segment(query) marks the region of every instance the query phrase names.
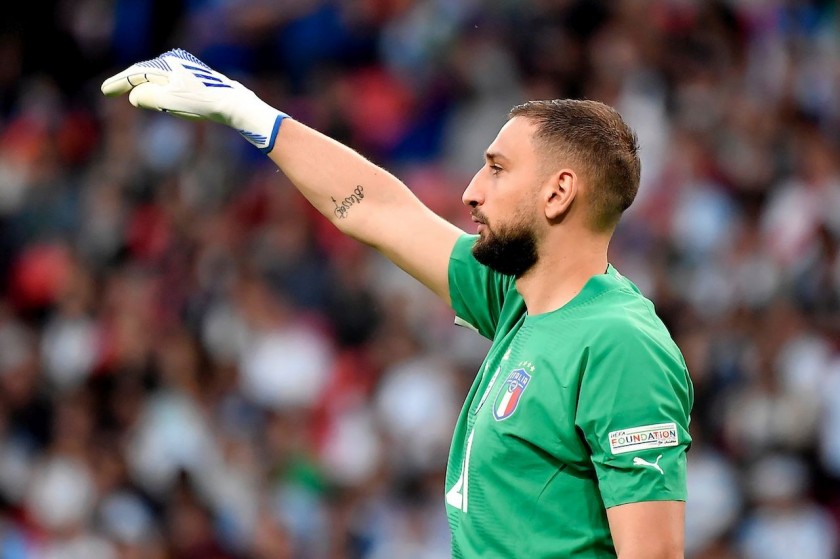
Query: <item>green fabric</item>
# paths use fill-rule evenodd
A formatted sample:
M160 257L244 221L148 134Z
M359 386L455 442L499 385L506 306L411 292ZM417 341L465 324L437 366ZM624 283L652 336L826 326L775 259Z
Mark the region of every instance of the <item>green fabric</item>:
M511 277L499 275L476 262L471 253L476 236L463 236L455 245L449 267L450 294L457 317L494 342L467 396L453 436L446 477L446 499L454 558L615 558L605 508L645 500L686 500L685 453L690 444L688 428L693 391L683 358L652 306L632 283L610 266L606 273L591 278L573 300L556 311L530 317Z

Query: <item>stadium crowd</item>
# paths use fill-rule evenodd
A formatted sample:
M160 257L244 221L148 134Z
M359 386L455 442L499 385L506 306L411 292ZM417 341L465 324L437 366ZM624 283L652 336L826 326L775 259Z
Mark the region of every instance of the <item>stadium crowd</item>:
M840 556L840 12L831 0L289 0L49 0L36 10L19 2L5 7L0 27L0 554L4 559L441 558L450 553L443 499L443 473L453 421L489 343L452 324L452 311L371 250L339 235L254 148L228 129L135 110L126 100L104 99L98 89L102 79L134 62L180 46L255 90L270 103L360 151L399 176L433 209L471 231L460 196L511 106L530 98L585 97L614 104L641 136L643 184L611 247L611 261L652 299L684 353L696 387L689 469L686 542L689 559L830 559Z

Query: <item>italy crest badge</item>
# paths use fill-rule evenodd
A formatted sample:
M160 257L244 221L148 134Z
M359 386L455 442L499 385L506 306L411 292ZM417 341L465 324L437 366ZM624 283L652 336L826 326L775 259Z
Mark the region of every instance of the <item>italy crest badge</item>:
M523 393L532 377L526 372L524 368L519 368L512 371L505 380L494 403L493 410L494 418L498 421L506 419L512 415L516 409Z

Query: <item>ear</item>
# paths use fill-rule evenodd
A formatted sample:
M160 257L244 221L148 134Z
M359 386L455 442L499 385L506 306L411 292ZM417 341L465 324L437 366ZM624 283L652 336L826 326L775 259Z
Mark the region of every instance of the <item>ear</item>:
M578 182L576 174L571 169L563 169L551 175L548 180L545 187L545 215L547 219L553 221L563 217L569 210L578 193Z

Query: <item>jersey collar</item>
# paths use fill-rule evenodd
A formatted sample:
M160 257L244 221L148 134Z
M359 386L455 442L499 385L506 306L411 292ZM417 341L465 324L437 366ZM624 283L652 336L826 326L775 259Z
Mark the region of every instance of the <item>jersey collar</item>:
M580 292L563 306L555 310L535 315L526 314L526 320L535 320L541 317L553 316L566 313L581 306L606 293L626 286L627 280L616 269L612 264L608 264L606 271L604 273L593 276L586 282Z

